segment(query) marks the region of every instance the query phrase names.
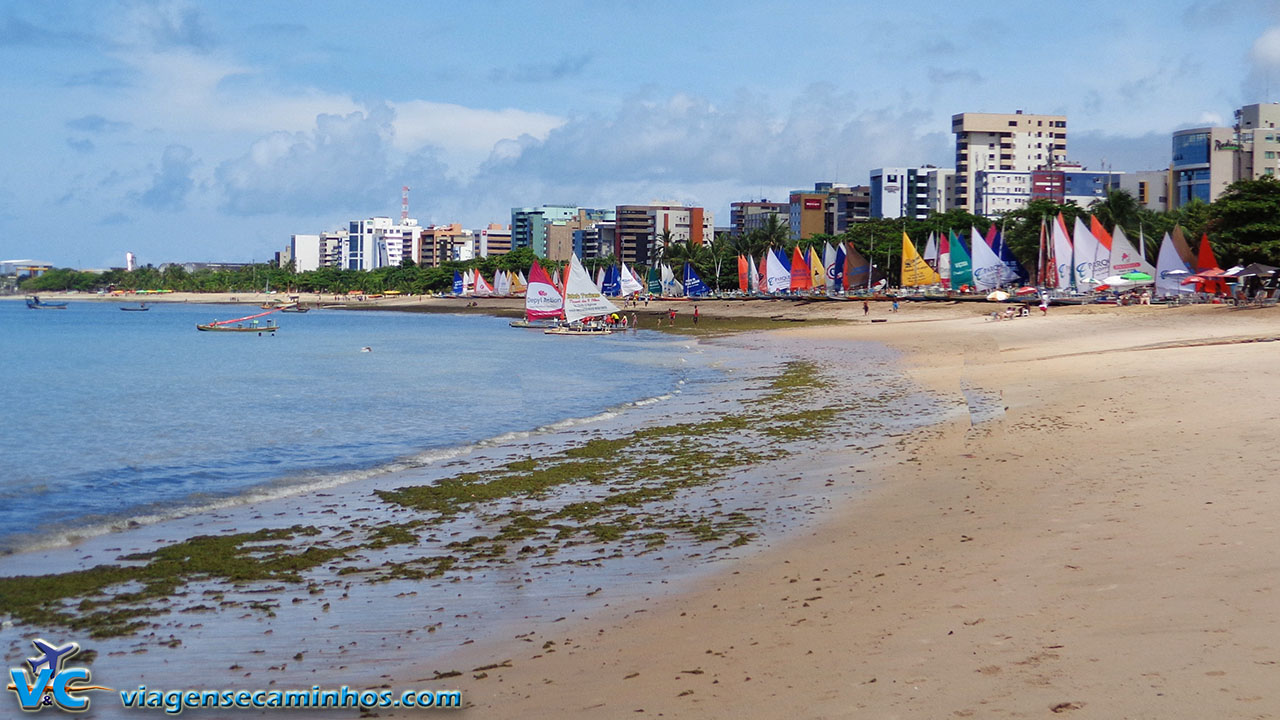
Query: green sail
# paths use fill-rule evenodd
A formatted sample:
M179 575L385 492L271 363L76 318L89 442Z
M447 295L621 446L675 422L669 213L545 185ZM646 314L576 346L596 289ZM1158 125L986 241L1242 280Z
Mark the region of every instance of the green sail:
M660 274L658 267L654 266L649 268L646 279L648 292L653 295L660 295L662 290Z
M969 254L963 243L953 230L949 233L950 255L950 285L952 289L958 289L962 286L968 285L971 289L974 284L972 272L972 265Z

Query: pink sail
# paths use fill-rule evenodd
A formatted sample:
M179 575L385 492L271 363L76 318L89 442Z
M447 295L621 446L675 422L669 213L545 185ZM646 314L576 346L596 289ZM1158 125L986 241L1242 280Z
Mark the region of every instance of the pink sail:
M544 269L535 260L530 271L528 284L526 292L526 320L541 320L557 318L563 314L563 298Z

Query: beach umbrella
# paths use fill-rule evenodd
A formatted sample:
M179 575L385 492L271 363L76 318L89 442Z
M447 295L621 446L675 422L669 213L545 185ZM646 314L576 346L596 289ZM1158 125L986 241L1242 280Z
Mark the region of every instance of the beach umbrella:
M1008 293L1003 291L994 291L986 296L987 301L1002 302L1010 297Z
M1140 283L1150 282L1154 280L1152 276L1146 273L1135 271L1133 272L1126 273L1120 276L1125 280Z
M1102 282L1110 289L1121 290L1130 288L1136 285L1136 282L1127 279L1123 276L1113 275L1104 278ZM1104 289L1101 285L1096 290ZM1142 273L1133 273L1137 275Z
M1015 291L1015 295L1022 296L1029 295L1037 293L1037 288L1030 286L1022 286Z

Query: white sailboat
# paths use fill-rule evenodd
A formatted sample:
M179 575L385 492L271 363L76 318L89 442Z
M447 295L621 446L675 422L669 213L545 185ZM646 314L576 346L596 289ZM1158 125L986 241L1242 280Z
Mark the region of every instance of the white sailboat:
M785 265L775 249L771 249L767 252L765 278L766 282L766 292L771 293L781 292L789 290L791 278L790 271Z
M971 226L971 259L974 284L978 291L986 291L993 290L1001 285L1005 267L1003 262L987 243L985 239L976 228Z
M564 297L564 317L569 326L544 330L547 334L570 335L599 335L611 333L607 326L582 325L582 319L603 316L618 312L618 308L605 297L582 265L575 252L571 257Z

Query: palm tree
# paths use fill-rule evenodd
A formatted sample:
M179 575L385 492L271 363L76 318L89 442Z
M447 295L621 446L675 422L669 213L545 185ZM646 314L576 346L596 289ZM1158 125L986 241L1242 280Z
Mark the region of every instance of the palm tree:
M1129 191L1120 189L1113 189L1108 191L1105 197L1092 203L1089 208L1099 221L1113 229L1117 226L1133 228L1137 226L1140 220L1140 212L1141 208L1137 201Z

